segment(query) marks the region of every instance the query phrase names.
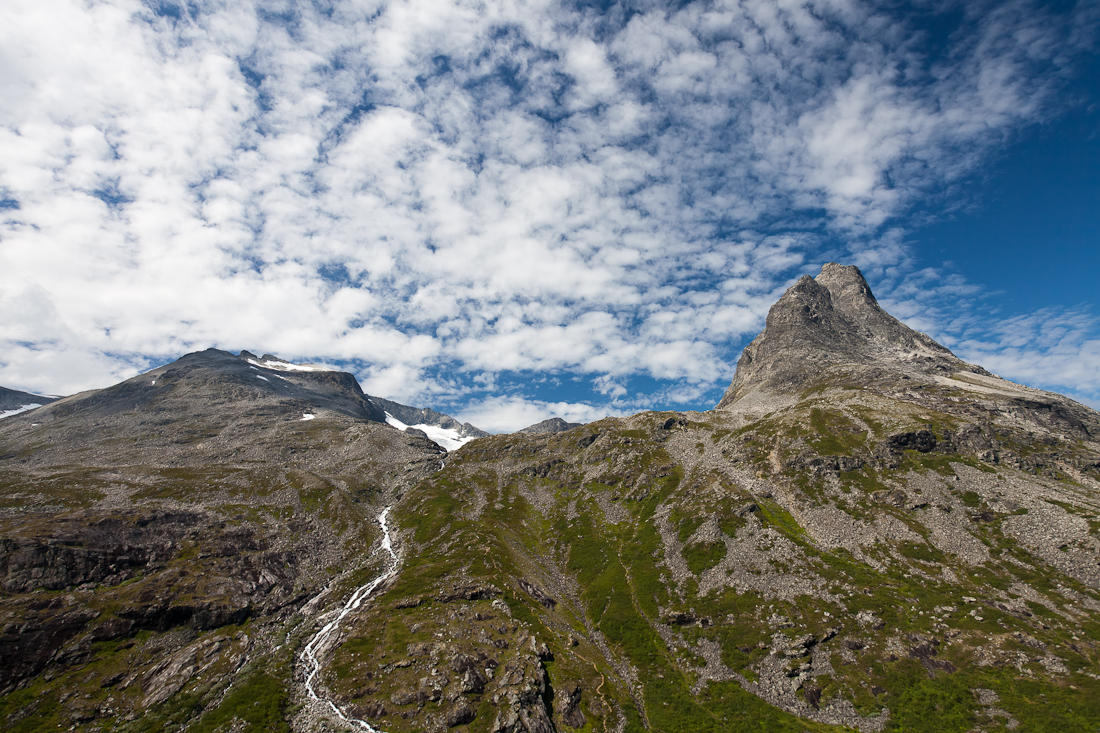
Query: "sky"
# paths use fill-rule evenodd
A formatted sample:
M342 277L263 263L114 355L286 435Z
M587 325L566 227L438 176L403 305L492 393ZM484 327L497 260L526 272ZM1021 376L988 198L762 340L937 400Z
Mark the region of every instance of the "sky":
M710 409L732 379L738 357L786 287L830 260L860 266L886 310L999 375L1100 407L1100 61L1100 7L1098 3L770 1L333 0L310 2L71 0L7 0L0 5L0 385L50 395L103 387L208 346L329 364L355 373L367 393L452 414L490 431L514 430L554 415L580 422L649 409Z

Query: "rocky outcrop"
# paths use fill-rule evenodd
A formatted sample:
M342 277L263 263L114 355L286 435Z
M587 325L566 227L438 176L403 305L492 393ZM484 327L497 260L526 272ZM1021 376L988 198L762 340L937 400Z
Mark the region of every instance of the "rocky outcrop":
M582 686L577 681L570 681L556 689L555 705L556 711L565 725L574 728L583 728L588 719L580 709L580 704L582 693Z
M88 583L101 583L116 584L132 576L134 572L146 565L149 559L149 551L145 548L122 545L106 548L83 548L47 540L19 538L0 538L0 588L10 593L24 593L40 589L59 590Z
M491 698L498 711L489 729L493 733L556 733L543 700L546 690L546 676L538 657L524 655L510 661L499 671Z
M0 611L0 659L5 660L0 666L0 694L5 694L15 688L20 682L41 672L60 649L84 630L89 623L101 614L97 611L87 607L80 599L71 595L33 599Z

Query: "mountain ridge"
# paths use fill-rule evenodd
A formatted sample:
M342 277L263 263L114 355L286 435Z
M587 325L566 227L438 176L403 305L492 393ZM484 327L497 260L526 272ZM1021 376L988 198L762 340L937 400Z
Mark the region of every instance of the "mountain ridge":
M829 264L818 278L801 279L777 302L717 410L646 412L559 430L483 436L447 454L424 438L372 421L351 386L266 356L233 364L231 381L203 380L201 353L160 385L134 383L101 396L83 419L73 412L86 397L0 423L0 653L17 662L0 675L0 716L33 731L76 725L88 730L361 730L481 733L564 733L568 731L860 731L1085 730L1100 716L1100 414L1057 395L1014 385L960 360L882 311L858 269Z
M0 418L13 416L55 401L60 398L56 397L46 396L0 387Z

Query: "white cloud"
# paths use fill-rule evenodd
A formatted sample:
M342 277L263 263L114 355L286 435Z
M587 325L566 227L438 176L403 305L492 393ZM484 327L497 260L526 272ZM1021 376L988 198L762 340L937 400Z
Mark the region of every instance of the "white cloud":
M850 238L852 257L892 283L908 273L904 243L890 222L969 174L1008 133L1051 114L1050 93L1075 49L1092 41L1073 35L1071 20L1013 2L970 17L945 54L928 58L906 23L865 3L703 2L643 8L625 23L551 2L408 0L400 3L334 2L327 6L202 2L152 7L132 0L11 0L0 8L0 198L19 203L0 211L0 384L62 393L101 385L191 349L256 345L286 357L347 362L355 367L369 392L409 400L460 396L503 372L573 372L623 387L632 376L666 381L650 395L690 401L730 378L737 345L760 327L769 304L810 258L822 235ZM550 403L516 399L492 408L542 414Z
M554 402L527 399L515 396L489 398L473 402L455 416L459 419L493 433L514 432L552 417L559 417L568 422L589 423L606 417L629 414L632 410L626 410L608 405L592 405L580 403Z
M977 333L964 331L952 347L960 357L982 365L989 370L1002 376L1025 384L1068 392L1074 398L1095 406L1100 402L1100 333L1098 318L1083 310L1044 309L1033 313L1008 318L998 322L994 329Z

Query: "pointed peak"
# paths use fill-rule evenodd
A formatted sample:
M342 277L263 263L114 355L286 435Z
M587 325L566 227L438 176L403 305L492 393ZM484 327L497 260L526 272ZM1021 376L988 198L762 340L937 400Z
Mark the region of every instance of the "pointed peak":
M844 265L834 262L828 262L823 265L819 274L814 280L826 286L832 283L858 285L870 291L864 276L857 266L851 265Z
M836 308L851 315L862 314L866 316L882 312L871 289L859 268L855 266L847 266L832 262L823 266L815 281L826 288L829 292Z
M857 267L827 262L816 279L804 275L790 287L768 313L765 328L742 353L733 382L718 406L723 408L760 387L777 394L796 394L807 385L823 380L826 369L841 370L851 375L859 372L865 379L890 380L909 372L926 374L981 370L957 359L950 351L927 336L913 330L887 313L880 307L863 275Z

